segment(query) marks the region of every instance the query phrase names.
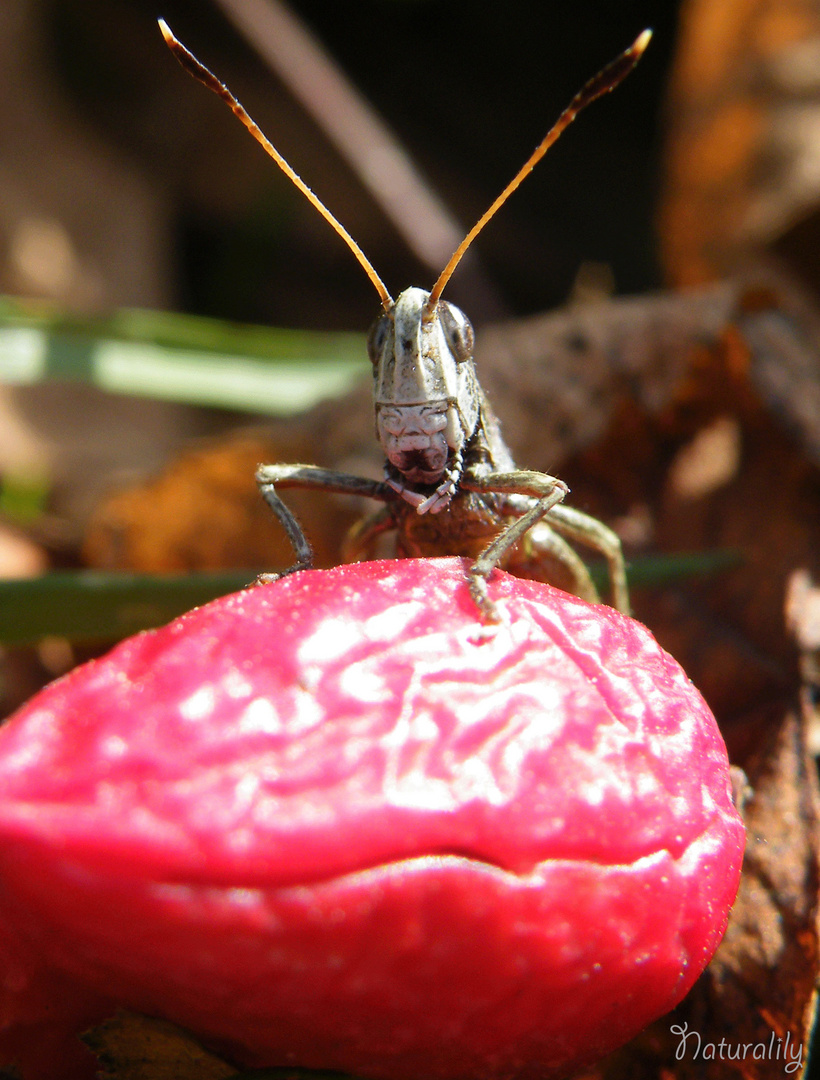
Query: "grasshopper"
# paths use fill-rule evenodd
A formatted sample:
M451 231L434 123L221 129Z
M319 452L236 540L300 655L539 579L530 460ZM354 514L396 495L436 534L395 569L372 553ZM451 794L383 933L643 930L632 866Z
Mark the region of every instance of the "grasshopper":
M543 577L547 559L557 560L568 572L574 593L595 603L600 599L587 568L568 541L588 545L607 560L613 606L627 613L629 606L624 560L619 537L598 519L562 503L569 486L550 474L517 469L500 432L498 423L477 380L473 362L474 332L465 313L440 297L453 272L475 237L583 108L618 85L634 67L650 41L651 31L645 30L630 47L588 82L575 96L519 172L464 238L431 290L409 287L394 301L375 270L351 236L287 163L228 89L176 39L164 21L159 21L164 40L185 69L226 102L240 121L350 247L379 294L383 310L368 332L367 351L373 367L376 434L386 457L383 481L355 476L306 464L267 464L259 467L256 478L262 495L287 532L297 561L284 571L259 576L264 583L312 566L313 550L300 524L278 493L283 488L300 487L373 498L385 505L354 527L346 542L345 559L365 556L381 533L396 531L398 557L457 555L471 559L467 580L473 600L487 621L500 618L488 592L487 580L498 565L527 577Z

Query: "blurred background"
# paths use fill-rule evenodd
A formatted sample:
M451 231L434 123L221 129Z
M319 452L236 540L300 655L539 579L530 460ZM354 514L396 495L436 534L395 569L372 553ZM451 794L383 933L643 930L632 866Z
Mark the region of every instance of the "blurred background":
M378 310L377 297L349 251L219 102L180 70L161 40L156 23L158 15L224 80L360 243L394 295L411 283L429 286L448 257L436 254L426 266L332 143L333 126L352 123L343 113L323 131L295 96L292 77L276 75L259 55L282 36L265 28L259 3L162 0L5 0L0 11L0 233L0 294L52 301L59 312L103 317L123 307L170 310L275 326L364 331ZM565 302L583 265L607 291L636 292L662 281L654 230L660 164L662 95L674 47L677 5L668 0L550 4L514 0L503 7L480 0L368 0L353 5L310 0L290 8L353 86L358 87L451 213L453 236L466 230L501 190L581 84L651 24L657 35L638 73L575 125L487 230L447 291L479 324ZM142 401L102 399L91 389L64 383L7 388L0 393L0 468L8 489L47 484L49 507L74 527L90 512L101 491L159 467L173 447L223 427L232 418L161 405L147 389ZM307 66L293 43L278 46L301 72ZM328 93L316 78L306 92L321 103ZM419 235L426 229L409 207L409 229Z
M290 325L360 328L373 317L371 289L346 250L225 110L172 63L155 26L158 14L221 77L359 240L393 291L431 280L320 130L216 2L194 0L6 0L0 13L4 115L0 125L0 286L6 291L45 295L88 309L124 305L172 307L220 317ZM499 192L580 85L650 25L656 36L638 75L589 113L554 150L480 242L480 257L499 300L512 314L543 309L566 300L581 262L607 263L619 292L636 292L661 283L653 221L657 202L663 89L674 46L678 5L670 0L581 0L573 5L514 0L502 6L480 0L370 0L352 4L308 0L291 6L375 108L466 228Z
M378 476L363 336L379 302L353 256L216 98L182 72L160 39L158 16L230 87L289 161L355 236L394 296L411 284L429 288L458 240L499 193L581 85L650 25L655 39L629 80L581 116L486 229L446 290L478 326L477 367L519 463L566 478L574 505L604 519L620 533L631 563L635 612L686 668L718 716L731 753L760 794L750 807L750 850L730 935L688 1006L699 1030L754 1043L773 1030L807 1041L817 972L818 816L815 761L820 747L820 0L356 0L14 0L0 1L0 580L0 713L11 711L46 681L121 637L292 561L288 546L254 488L259 461L302 461ZM324 566L339 562L343 533L365 508L351 499L288 493ZM683 1075L657 1029L602 1078ZM349 87L356 87L393 136L376 135ZM366 175L400 198L386 210L362 177ZM180 574L223 575L206 586Z
M236 94L288 159L356 237L394 295L410 284L430 285L458 240L503 187L581 85L649 25L656 35L634 74L580 117L481 235L446 291L480 327L478 364L516 454L533 468L565 469L585 508L619 524L625 541L651 546L660 536L648 506L679 446L654 446L635 462L636 433L605 451L624 463L622 477L575 459L613 431L626 394L656 412L663 400L651 373L662 368L663 393L677 393L701 346L720 351L751 286L755 304L799 320L768 356L764 394L817 457L820 440L813 417L813 296L820 280L820 4L815 0L580 0L572 4L477 0L293 0L48 0L4 0L0 13L0 284L5 328L0 336L0 567L7 576L72 566L165 571L275 565L290 558L275 527L262 525L250 475L260 458L306 459L373 474L380 469L365 393L300 421L298 414L367 373L361 335L378 309L373 289L346 247L218 100L183 72L160 39L158 15ZM177 455L227 435L235 447L212 462L231 498L209 500L202 460ZM315 519L320 561L337 562L339 538L359 506ZM613 297L674 297L675 310L628 316ZM584 329L525 321L554 308L586 313ZM755 364L763 355L761 327L736 329ZM156 487L136 489L169 468L183 471L163 499ZM298 338L242 329L244 323L320 334ZM775 290L748 281L764 265L780 274ZM731 434L716 457L729 469L740 445ZM785 353L807 377L784 384ZM368 180L400 195L387 207ZM711 402L712 413L736 409L736 402ZM180 390L174 360L189 364ZM130 488L130 502L105 503Z
M719 547L719 531L691 512L692 489L725 500L728 481L739 477L738 507L751 505L784 471L755 477L738 408L758 397L778 431L795 439L804 466L820 461L820 387L815 300L820 278L820 2L814 0L579 0L571 4L477 0L292 0L5 0L0 7L0 462L0 576L24 578L47 569L214 571L286 565L291 554L253 488L252 473L261 460L305 460L375 476L381 471L368 400L363 334L379 307L374 291L351 253L218 100L182 71L161 40L158 16L230 87L283 153L354 235L394 295L410 284L430 286L460 238L502 189L581 85L650 25L655 37L634 74L580 117L484 231L446 289L478 326L478 367L518 461L566 476L578 505L616 525L632 554ZM350 501L293 493L322 565L339 561L340 537L364 508ZM767 575L766 612L781 611L787 575L815 544L807 523L800 548L772 536L780 567ZM759 542L756 523L740 515L746 534L731 543ZM6 611L9 623L33 604L29 595ZM702 428L705 449L684 453Z
M355 236L391 291L432 283L459 239L501 190L582 84L650 25L656 34L635 73L581 116L481 235L446 290L479 326L478 367L519 461L567 476L578 505L614 524L633 553L718 546L719 532L691 513L692 492L714 494L739 477L738 507L758 501L755 484L778 485L784 469L754 478L741 408L755 400L808 467L820 461L816 296L820 281L820 8L818 0L583 0L570 4L477 0L292 0L5 0L0 7L0 540L0 575L12 577L77 566L150 572L284 566L290 553L253 489L252 473L259 460L305 460L376 476L380 469L367 394L363 333L378 310L377 296L348 249L217 99L183 72L160 39L157 15L228 84L288 159ZM322 565L338 562L340 537L361 506L294 495ZM781 611L787 574L814 549L808 522L798 549L772 537L780 568L768 575L767 609ZM759 538L741 512L741 546ZM702 428L705 449L684 451Z

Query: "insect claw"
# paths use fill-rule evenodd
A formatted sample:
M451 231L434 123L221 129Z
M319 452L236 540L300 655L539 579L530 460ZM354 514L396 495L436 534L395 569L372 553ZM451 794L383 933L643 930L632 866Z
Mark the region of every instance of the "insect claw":
M284 570L276 572L266 572L259 574L253 583L254 586L265 585L273 583L278 581L285 577L303 570L312 569L312 564L308 562L301 562Z
M471 572L468 581L470 593L474 602L481 612L487 622L498 623L502 622L502 617L498 607L489 597L486 578L482 575Z
M265 585L273 583L279 580L283 576L281 573L273 572L266 572L258 575L253 583L254 586Z

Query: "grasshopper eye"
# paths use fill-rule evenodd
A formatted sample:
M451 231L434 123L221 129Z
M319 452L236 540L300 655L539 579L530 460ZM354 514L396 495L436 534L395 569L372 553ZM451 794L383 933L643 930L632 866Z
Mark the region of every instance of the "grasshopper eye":
M392 326L392 318L386 313L382 313L371 325L367 335L367 350L369 358L374 367L378 366L389 334Z
M438 315L446 339L452 354L458 364L472 359L474 346L474 332L471 323L461 310L443 300L439 305Z

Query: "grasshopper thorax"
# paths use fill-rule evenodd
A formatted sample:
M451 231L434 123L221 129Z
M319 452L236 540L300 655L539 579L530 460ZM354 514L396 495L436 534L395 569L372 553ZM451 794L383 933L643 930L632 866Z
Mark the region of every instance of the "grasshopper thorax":
M429 293L419 288L409 288L373 323L368 336L368 352L374 368L374 398L377 435L390 465L411 485L437 485L454 460L460 460L464 447L476 430L479 414L479 393L472 359L474 338L471 323L459 308L443 300L429 309Z

